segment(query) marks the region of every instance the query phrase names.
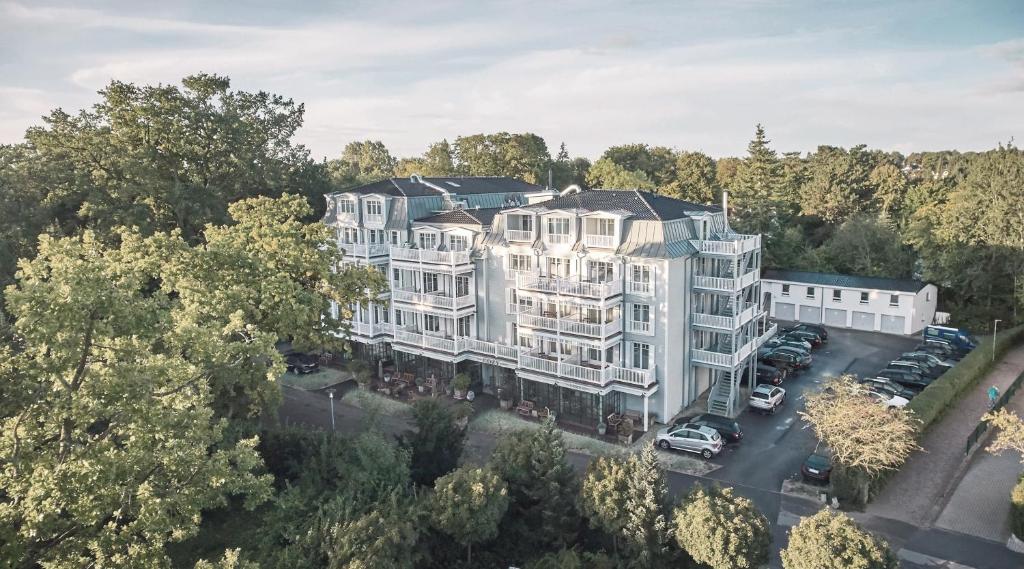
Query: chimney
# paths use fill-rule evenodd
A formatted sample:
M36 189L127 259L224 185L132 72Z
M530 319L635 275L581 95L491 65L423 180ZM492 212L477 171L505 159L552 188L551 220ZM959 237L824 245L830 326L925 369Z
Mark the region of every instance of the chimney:
M730 230L728 220L728 190L723 190L722 197L722 202L723 214L725 222L725 227L726 231Z

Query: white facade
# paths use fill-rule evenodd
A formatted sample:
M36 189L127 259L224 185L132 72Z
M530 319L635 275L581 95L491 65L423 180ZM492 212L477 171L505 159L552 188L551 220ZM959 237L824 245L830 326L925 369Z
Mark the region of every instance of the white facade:
M428 196L378 196L369 188L330 195L326 222L338 229L339 247L352 252L349 261L376 265L387 274L391 290L376 303L357 309L351 339L363 344L388 343L393 351L450 363L479 362L485 390L514 373L518 398L542 399L563 417L598 420L609 407L640 414L645 430L652 419L663 423L710 388L709 409L728 415L740 407L740 381L754 363L757 347L775 332L766 328L761 302L760 236L739 235L728 229L722 210L639 192L585 191L539 201L530 198L543 192L511 193L490 199L508 207L475 210L474 177L448 181L459 188L436 203L432 211L412 214ZM341 210L365 213L367 209L338 203L382 199L384 211L410 212L402 227L386 214L371 226ZM465 209L454 212L449 205L460 201ZM419 189L405 185L412 195Z
M770 316L779 320L803 322L829 326L904 335L915 334L934 321L937 302L937 288L933 285L907 280L857 277L790 271L768 271L761 283Z

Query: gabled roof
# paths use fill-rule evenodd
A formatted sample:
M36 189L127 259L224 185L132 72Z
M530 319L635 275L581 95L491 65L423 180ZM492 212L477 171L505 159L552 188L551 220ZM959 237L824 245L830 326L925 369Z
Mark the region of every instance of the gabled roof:
M912 279L898 279L878 277L869 277L828 273L767 269L762 272L762 280L785 281L802 283L841 288L851 288L916 293L926 286L924 282Z
M721 211L720 206L697 204L640 190L585 190L524 207L522 209L538 211L553 210L576 210L584 212L627 212L635 219L664 221L689 217L696 214Z
M450 193L462 195L498 193L531 193L543 190L543 186L532 184L511 177L421 177L416 176L409 178L390 178L344 190L338 193L377 194L399 197L442 196L441 188Z
M476 208L474 209L460 209L447 211L437 214L414 220L418 223L441 224L476 225L483 227L490 226L497 213L501 211L501 208Z

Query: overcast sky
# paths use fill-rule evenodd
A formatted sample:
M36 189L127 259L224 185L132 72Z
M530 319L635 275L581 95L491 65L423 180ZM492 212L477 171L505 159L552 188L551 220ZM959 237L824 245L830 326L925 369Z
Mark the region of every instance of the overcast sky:
M888 150L986 149L1024 134L1024 1L871 1L832 3L812 1L556 1L456 2L446 0L311 2L185 0L176 2L0 0L0 143L15 142L50 109L78 110L97 101L96 91L113 79L145 83L172 82L197 71L230 75L234 88L275 92L306 104L305 125L297 137L318 157L337 155L348 140L381 139L399 156L420 154L430 142L478 132L533 131L546 139L553 152L563 140L572 154L594 158L610 145L641 141L720 156L742 154L757 122L764 124L778 151L813 150L819 143L848 146L859 143Z

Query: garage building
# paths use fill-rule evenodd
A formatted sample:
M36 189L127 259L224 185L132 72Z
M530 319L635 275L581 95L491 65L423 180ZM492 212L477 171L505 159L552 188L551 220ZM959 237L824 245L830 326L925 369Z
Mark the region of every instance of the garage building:
M933 285L910 279L896 279L798 271L769 270L762 273L762 292L771 317L779 320L823 324L827 326L906 335L917 333L932 322L935 315L937 300L937 288Z

